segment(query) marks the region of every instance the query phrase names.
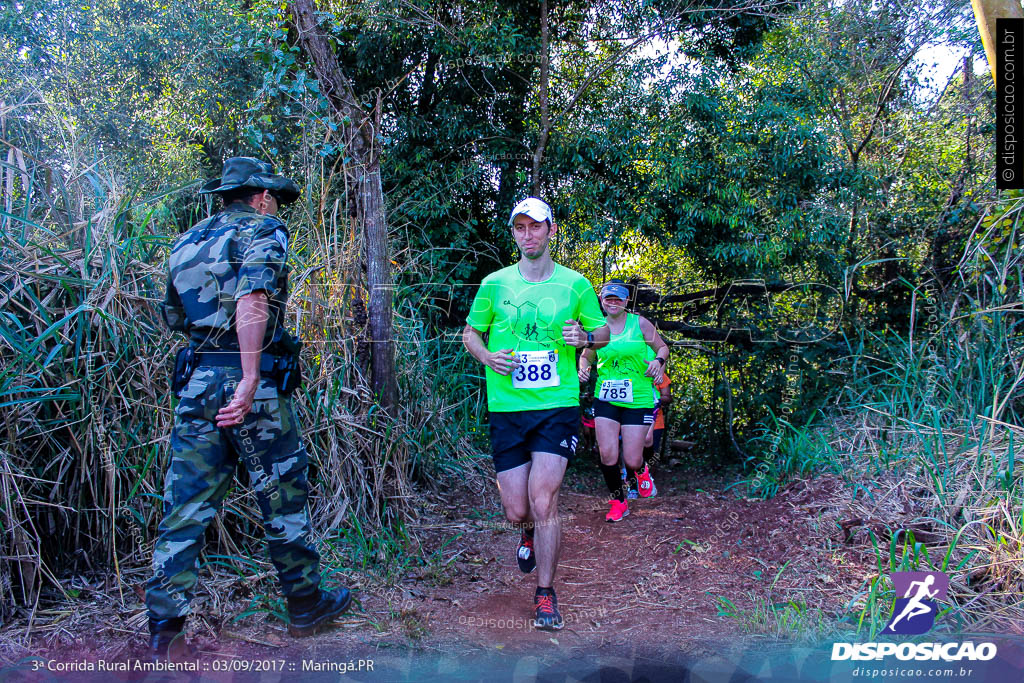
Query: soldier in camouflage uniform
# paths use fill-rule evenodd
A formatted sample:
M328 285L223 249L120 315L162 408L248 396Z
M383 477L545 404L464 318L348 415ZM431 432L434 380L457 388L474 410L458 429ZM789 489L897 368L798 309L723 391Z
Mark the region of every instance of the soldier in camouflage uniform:
M307 505L307 453L302 444L290 395L282 391L278 369L287 355L282 346L289 338L281 322L287 295L288 230L275 215L279 206L296 200L300 192L296 184L256 159L241 157L226 160L223 177L207 183L200 192L222 194L225 209L194 226L176 241L169 258L169 278L163 310L168 327L187 334L195 354L187 384L182 377L171 437L170 463L165 477L164 516L154 550L154 575L148 584L146 600L150 619L151 655L159 660L180 643L190 594L197 580L198 559L206 529L225 497L240 458L246 469L262 514L268 549L288 602L290 633L309 636L347 608L351 600L348 589L320 590L319 557L311 545Z

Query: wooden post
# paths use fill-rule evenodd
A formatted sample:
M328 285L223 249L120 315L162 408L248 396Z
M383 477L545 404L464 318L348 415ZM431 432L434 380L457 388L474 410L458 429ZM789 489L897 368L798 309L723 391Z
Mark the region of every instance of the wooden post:
M375 158L370 167L358 177L358 206L363 222L366 241L367 281L369 292L369 304L368 308L371 343L371 374L373 390L380 405L393 416L393 409L397 402L397 388L394 375L394 355L391 334L392 288L389 253L381 183L379 161Z

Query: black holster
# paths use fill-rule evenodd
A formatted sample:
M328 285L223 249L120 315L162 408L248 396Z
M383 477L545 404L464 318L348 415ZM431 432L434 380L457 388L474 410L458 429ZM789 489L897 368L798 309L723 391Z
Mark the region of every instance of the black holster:
M290 394L302 384L301 352L302 342L298 337L285 332L277 345L279 351L273 372L273 377L280 392L286 394Z
M171 377L171 390L175 397L180 398L180 393L187 385L195 369L196 353L195 346L189 345L179 350L176 354L174 370Z

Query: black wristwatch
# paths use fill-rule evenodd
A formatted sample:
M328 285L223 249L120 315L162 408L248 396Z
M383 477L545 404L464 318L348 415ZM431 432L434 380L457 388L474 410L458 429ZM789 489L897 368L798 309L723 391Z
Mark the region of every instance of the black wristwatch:
M594 337L591 332L587 332L587 340L585 346L586 349L591 349L594 345Z
M656 360L660 362L663 367L666 365L667 359L660 357L656 356Z

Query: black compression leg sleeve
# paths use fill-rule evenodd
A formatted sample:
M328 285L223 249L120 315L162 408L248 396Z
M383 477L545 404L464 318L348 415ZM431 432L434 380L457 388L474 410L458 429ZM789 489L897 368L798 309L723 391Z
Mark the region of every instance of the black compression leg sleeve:
M651 446L645 446L643 450L643 461L645 465L649 465L651 460L654 455L654 449L653 445Z
M622 483L620 471L618 465L606 465L601 462L600 468L610 493L611 497L623 502L625 501L625 494Z

